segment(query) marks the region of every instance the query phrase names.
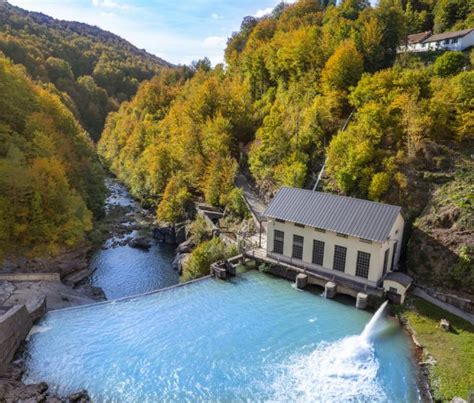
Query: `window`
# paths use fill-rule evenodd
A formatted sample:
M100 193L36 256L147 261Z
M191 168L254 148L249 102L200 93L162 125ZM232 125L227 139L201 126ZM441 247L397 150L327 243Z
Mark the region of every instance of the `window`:
M274 233L274 241L273 252L281 254L283 254L284 246L284 233L283 231L275 230Z
M345 271L345 267L346 259L347 248L337 245L335 245L334 255L333 268L335 270L341 271Z
M313 248L312 263L322 266L323 266L324 256L324 251L325 243L321 241L317 240L313 240Z
M340 233L336 233L337 236L340 237L344 238L348 238L348 235Z
M452 44L456 44L458 41L458 39L457 38L453 38L451 41Z
M368 278L370 263L370 259L371 255L368 253L360 251L359 250L357 256L356 271L356 275L360 277L367 278Z
M361 238L359 240L364 243L371 244L372 244L372 241L367 239Z
M397 289L393 287L389 287L389 292L397 294L398 289L397 291Z
M285 223L285 220L277 219L274 221L281 223Z
M315 231L323 233L326 233L326 230L319 228L315 228Z
M383 275L385 275L387 271L388 265L389 253L390 249L389 248L385 251L384 255L383 270Z
M293 235L293 244L292 257L301 260L303 257L303 250L304 238L301 236L297 235Z
M297 223L294 224L296 227L305 228L305 225Z

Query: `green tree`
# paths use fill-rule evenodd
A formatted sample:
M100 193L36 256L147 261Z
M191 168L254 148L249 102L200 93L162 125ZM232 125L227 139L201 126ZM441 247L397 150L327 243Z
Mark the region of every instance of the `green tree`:
M464 56L462 52L448 51L437 57L433 65L433 69L435 74L441 77L445 77L459 73L463 68L467 64Z

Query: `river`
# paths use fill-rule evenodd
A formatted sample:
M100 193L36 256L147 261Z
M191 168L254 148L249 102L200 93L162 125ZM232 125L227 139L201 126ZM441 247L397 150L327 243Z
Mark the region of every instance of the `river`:
M101 288L104 292L107 299L115 299L139 294L174 285L179 283L179 275L177 271L172 269L171 263L175 256L175 246L162 243L153 243L149 251L130 247L126 241L136 236L146 236L150 234L150 226L153 220L153 215L148 211L142 208L130 195L125 187L114 179L109 178L106 182L110 194L106 201L106 211L109 216L115 214L119 223L111 233L111 237L105 242L103 248L97 251L92 257L90 264L95 271L91 277L91 284Z

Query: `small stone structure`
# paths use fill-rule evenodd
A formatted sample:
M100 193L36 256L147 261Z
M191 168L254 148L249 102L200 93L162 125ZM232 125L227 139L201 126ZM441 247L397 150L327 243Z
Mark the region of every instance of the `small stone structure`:
M364 293L360 292L357 294L356 303L356 308L359 309L366 309L368 304L368 295Z
M298 289L302 289L306 287L308 283L308 276L305 274L301 273L296 276L296 286Z
M337 292L337 287L336 283L332 282L327 282L325 285L325 290L324 294L325 298L332 299L336 296Z
M241 258L240 255L231 259L231 261L227 260L218 262L212 264L211 267L210 273L214 276L221 279L225 279L229 276L236 276L236 267L238 262Z

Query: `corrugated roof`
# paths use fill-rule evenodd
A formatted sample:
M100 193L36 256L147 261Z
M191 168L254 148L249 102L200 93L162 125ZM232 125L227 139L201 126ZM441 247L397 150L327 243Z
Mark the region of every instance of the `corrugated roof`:
M407 39L407 43L410 44L415 44L421 42L425 39L431 35L431 31L424 31L426 32L417 33L408 35Z
M388 237L398 215L401 211L400 207L365 200L302 189L283 187L278 192L263 215L270 218L279 219L348 235L378 242L384 242Z
M474 28L468 28L470 29L459 30L461 31L446 32L438 34L433 35L424 40L423 43L427 43L439 41L449 39L462 37L474 30Z

